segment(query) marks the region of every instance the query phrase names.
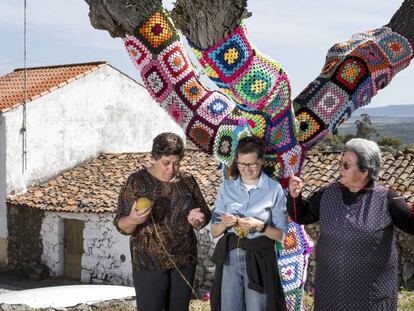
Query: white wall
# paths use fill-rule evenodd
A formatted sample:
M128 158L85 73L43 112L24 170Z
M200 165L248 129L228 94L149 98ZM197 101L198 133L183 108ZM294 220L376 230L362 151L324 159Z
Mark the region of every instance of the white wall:
M6 113L6 132L7 160L6 164L7 182L7 195L24 191L26 188L46 180L62 171L75 166L80 163L95 157L102 152L112 153L127 152L142 152L150 150L153 138L158 134L165 131L172 131L184 136L183 132L149 95L144 88L131 79L109 66L104 67L53 92L27 104L27 170L23 175L21 160L22 147L20 131L22 120L22 107Z
M82 267L81 281L87 283L106 283L124 285L133 285L131 259L129 247L129 237L119 234L112 222L115 214L81 214L65 213L47 212L43 221L41 231L41 235L43 246L42 262L50 268L50 274L53 276L62 276L64 272L63 235L64 230L63 225L63 218L84 220L85 225L83 236L83 248L84 253L82 257L81 267Z
M5 142L1 141L1 146L6 146L6 151L0 154L0 224L0 242L7 238L7 226L5 196L21 193L30 187L46 181L52 177L81 163L96 157L101 153L140 152L150 151L153 137L164 131L172 131L184 137L184 133L148 94L144 88L109 65L93 72L27 104L27 170L22 173L22 137L20 131L22 123L22 106L4 113L5 122L1 124L0 130L6 133Z
M7 263L7 210L5 207L6 195L6 153L5 130L5 121L2 115L0 113L0 266Z

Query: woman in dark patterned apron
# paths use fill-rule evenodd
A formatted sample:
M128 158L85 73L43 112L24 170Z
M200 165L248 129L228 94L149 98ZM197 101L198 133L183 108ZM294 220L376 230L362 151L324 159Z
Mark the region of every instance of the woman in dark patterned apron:
M302 186L302 180L292 174L289 184L289 192L287 206L289 215L302 225L320 221L320 235L316 248L316 277L315 310L356 311L390 311L397 310L398 279L398 257L394 226L408 233L414 234L414 212L407 206L406 202L393 191L376 183L381 165L381 151L375 142L359 138L348 141L342 159L340 181L331 184L315 193L307 200L302 200L300 193Z
M184 147L182 139L178 135L171 133L162 133L154 139L152 149L153 165L148 168L140 170L130 175L119 195L118 210L114 222L119 231L124 234L131 235L130 242L133 270L133 275L136 292L137 307L139 311L179 311L188 310L191 293L191 286L194 279L197 254L197 242L193 229L199 229L209 223L211 214L194 177L188 173L179 171L181 160L184 154Z

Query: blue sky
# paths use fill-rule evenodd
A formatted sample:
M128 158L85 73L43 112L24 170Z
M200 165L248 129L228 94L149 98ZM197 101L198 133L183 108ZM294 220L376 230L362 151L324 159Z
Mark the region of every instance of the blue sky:
M278 61L285 67L291 80L293 98L317 76L323 65L327 49L335 43L347 40L352 34L376 28L386 24L401 4L403 0L357 0L342 1L334 0L318 0L314 1L304 0L277 1L273 0L249 0L249 10L254 14L246 22L251 40L260 51ZM115 67L137 79L139 75L126 53L120 38L114 39L105 31L96 30L90 25L87 4L82 0L27 0L28 66L40 66L95 61L107 61ZM23 67L23 0L0 0L0 33L3 43L0 47L0 75L4 75L14 69ZM375 107L393 104L414 104L414 97L412 89L414 78L414 64L396 76L389 86L372 99L370 107ZM168 8L172 1L164 1Z

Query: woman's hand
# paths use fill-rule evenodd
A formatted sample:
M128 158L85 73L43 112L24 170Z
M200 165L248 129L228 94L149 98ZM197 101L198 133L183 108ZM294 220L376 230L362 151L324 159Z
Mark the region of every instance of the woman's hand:
M295 176L292 170L290 171L289 182L289 189L290 195L294 198L298 197L299 193L301 192L302 186L303 186L302 181L299 177Z
M264 222L255 218L251 217L244 217L238 219L238 223L240 227L249 231L252 229L259 231L263 228Z
M201 212L201 208L191 209L187 219L188 221L193 228L198 229L205 223L205 214Z
M226 228L229 227L234 226L238 219L238 217L231 214L223 213L221 216L221 222Z
M128 221L132 224L137 225L145 223L152 209L153 208L138 209L140 210L135 209L135 203L136 203L135 201L131 209L130 213L127 218L128 218Z

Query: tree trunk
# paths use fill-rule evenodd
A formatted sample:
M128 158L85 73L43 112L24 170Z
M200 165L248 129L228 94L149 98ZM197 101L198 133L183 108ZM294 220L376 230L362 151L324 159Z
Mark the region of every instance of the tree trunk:
M192 0L177 0L175 7L172 12L172 18L176 27L192 42L198 47L205 49L213 46L230 34L233 29L239 25L242 20L251 16L247 9L247 0L200 0L196 1Z
M199 47L203 48L207 48L212 46L227 36L234 27L239 24L241 20L251 15L247 10L247 0L177 0L171 15L175 25L179 29L194 43ZM93 27L97 29L107 30L112 37L123 37L127 34L132 34L135 27L155 8L162 4L162 0L84 0L90 5L90 11L89 16ZM395 31L407 38L414 46L414 0L406 0L392 18L387 26L391 27Z
M145 18L156 8L162 4L162 0L84 0L88 3L90 10L89 15L91 23L94 28L108 31L113 38L119 37L123 38L127 34L132 34L137 25Z

